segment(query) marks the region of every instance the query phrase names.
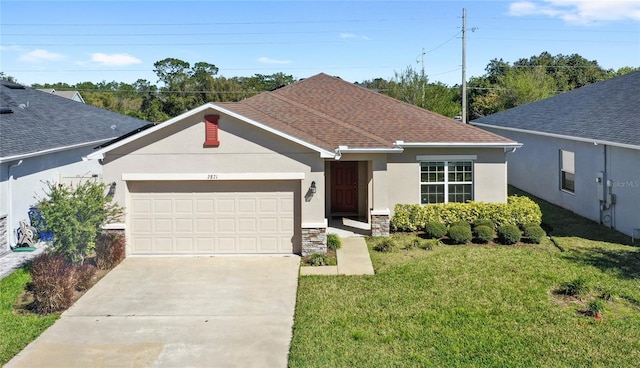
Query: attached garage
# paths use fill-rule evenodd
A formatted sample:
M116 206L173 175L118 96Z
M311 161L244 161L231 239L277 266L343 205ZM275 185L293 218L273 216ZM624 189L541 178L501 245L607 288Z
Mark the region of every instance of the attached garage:
M244 180L212 181L127 181L128 192L129 242L130 255L184 255L207 254L289 254L300 251L298 242L300 225L300 180L268 180L262 181Z

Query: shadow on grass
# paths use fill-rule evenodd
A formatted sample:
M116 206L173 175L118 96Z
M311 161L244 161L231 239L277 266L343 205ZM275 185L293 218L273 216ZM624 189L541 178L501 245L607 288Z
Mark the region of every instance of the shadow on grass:
M631 239L630 237L615 230L610 229L596 222L578 215L573 212L557 206L512 186L509 186L509 195L517 195L529 197L539 205L543 215L542 220L542 228L550 235L556 237L578 237L595 241L607 242L620 244L631 245Z
M578 263L595 267L605 272L615 275L620 278L629 279L640 279L640 252L636 249L614 249L592 248L577 248L562 254L562 258Z

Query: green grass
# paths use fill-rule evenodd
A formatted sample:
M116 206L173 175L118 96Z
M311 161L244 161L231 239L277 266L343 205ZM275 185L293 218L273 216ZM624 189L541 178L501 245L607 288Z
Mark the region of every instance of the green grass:
M58 319L60 315L39 316L35 314L14 314L13 307L26 285L30 280L30 276L25 267L17 270L0 281L0 366L5 364Z
M302 277L299 281L298 296L289 363L291 367L494 367L498 366L591 367L640 367L640 249L624 244L629 238L549 204L542 203L543 221L554 228L550 233L563 251L545 238L541 245L511 246L436 246L431 250L398 247L394 252L382 253L372 249L377 240L368 239L376 276ZM589 291L578 298L568 299L554 293L561 285L584 277ZM589 302L607 296L600 322L588 315ZM400 245L411 235L396 234Z

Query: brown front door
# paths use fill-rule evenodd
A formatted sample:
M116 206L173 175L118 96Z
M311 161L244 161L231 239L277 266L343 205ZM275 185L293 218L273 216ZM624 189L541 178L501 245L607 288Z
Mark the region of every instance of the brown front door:
M331 163L331 213L358 213L358 162L348 162L335 161Z

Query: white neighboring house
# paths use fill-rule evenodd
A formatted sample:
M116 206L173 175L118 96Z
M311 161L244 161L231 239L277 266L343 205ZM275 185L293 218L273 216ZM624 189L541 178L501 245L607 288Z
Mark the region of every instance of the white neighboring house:
M78 91L58 91L54 89L50 88L46 89L39 89L37 90L41 91L59 96L78 102L85 103L84 99Z
M508 157L508 182L513 185L534 195L631 236L635 241L640 235L640 71L625 75L570 91L547 99L524 105L475 120L471 124L510 138L524 144L522 148Z
M6 81L0 81L0 248L0 254L10 250L10 245L16 245L16 232L20 220L27 219L29 208L36 203L36 198L43 195L46 181L68 183L92 177L101 177L102 168L98 161L86 161L81 158L92 153L95 147L111 141L127 133L145 128L150 125L144 121L88 105Z

